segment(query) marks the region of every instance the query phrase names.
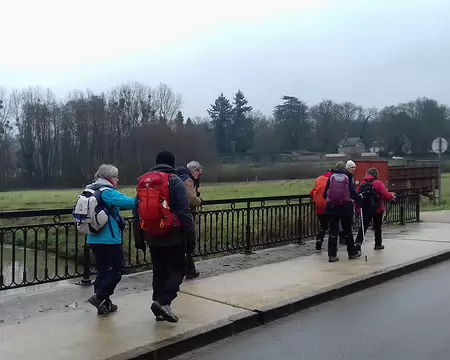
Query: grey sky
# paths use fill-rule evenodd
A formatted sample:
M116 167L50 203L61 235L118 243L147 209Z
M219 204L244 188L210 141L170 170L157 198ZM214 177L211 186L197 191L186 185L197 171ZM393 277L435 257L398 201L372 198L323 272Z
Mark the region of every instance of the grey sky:
M367 106L384 106L425 96L449 103L450 75L450 0L268 0L266 6L246 0L208 1L204 0L176 1L131 0L127 2L112 0L38 0L1 1L0 86L21 88L34 84L52 88L60 97L75 89L102 91L124 82L136 80L154 87L163 81L182 94L184 116L206 116L206 110L221 92L231 98L238 88L242 89L253 107L269 114L283 95L292 95L313 104L327 97L340 102L346 100Z

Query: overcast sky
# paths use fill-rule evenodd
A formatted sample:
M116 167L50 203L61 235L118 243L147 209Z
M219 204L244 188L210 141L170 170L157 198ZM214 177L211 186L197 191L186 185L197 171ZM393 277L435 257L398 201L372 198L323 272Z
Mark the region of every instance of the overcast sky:
M222 91L231 98L238 88L242 89L253 107L269 114L283 95L296 96L310 104L329 98L338 101L350 101L366 106L384 106L425 96L450 104L450 0L266 0L267 4L249 0L157 0L27 0L0 0L0 86L20 88L35 85L52 88L61 99L73 89L101 91L128 81L139 81L154 87L164 81L183 96L183 111L186 116L205 116L208 107Z

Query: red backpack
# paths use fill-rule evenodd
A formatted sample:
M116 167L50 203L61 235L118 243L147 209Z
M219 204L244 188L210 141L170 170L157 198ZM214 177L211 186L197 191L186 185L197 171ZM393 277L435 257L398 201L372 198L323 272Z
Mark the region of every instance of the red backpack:
M170 208L170 200L169 181L170 177L175 175L162 172L148 172L141 176L137 185L138 209L140 220L140 226L149 236L162 236L166 234L172 229L180 226L179 220Z

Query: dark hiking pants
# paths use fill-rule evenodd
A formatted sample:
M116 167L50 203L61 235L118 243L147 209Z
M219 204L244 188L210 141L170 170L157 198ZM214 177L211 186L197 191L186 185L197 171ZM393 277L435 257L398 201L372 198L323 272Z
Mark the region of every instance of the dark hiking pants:
M95 261L95 266L98 273L94 283L94 292L101 300L108 298L113 294L116 287L120 280L125 267L123 246L120 244L115 245L97 244L92 244L90 246L94 255Z
M325 214L317 214L317 215L319 222L320 227L317 235L316 240L320 240L322 243L323 241L329 226L329 217Z
M337 256L337 246L339 230L339 221L342 225L342 231L347 240L346 242L348 255L351 256L355 254L356 252L352 230L352 217L341 217L330 215L329 219L330 223L330 232L328 246L328 256L333 257Z
M373 220L373 226L375 234L375 246L380 246L382 243L382 229L383 213L379 213L374 215L367 212L367 214L363 211L363 220L364 230L360 225L358 233L356 240L357 243L362 244L363 240L363 235L362 230L366 235L366 232L369 227L372 220Z
M161 247L150 247L151 258L153 266L153 293L152 300L158 302L162 305L170 305L177 296L186 271L185 248L184 244L179 246Z

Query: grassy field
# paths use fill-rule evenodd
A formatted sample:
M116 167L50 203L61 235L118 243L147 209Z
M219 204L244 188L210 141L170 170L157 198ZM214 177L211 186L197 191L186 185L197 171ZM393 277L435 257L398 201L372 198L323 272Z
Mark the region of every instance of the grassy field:
M206 200L213 200L252 197L307 194L311 189L314 183L313 179L312 180L271 181L240 183L206 184L201 187L202 198ZM69 189L67 190L40 190L18 191L6 192L0 193L0 207L1 211L69 208L73 206L75 202L80 189ZM135 192L135 187L125 187L119 190L130 196L134 196Z
M206 200L232 199L236 198L290 195L308 194L314 184L314 180L287 180L285 181L264 181L258 182L236 183L206 184L201 187L202 198ZM4 192L0 193L0 207L1 211L72 208L80 189L68 189L64 190L36 190ZM434 205L426 199L422 203L422 209L425 211L450 209L450 174L443 174L442 181L443 194L442 203L440 207ZM135 193L135 187L124 187L120 190L132 197Z

